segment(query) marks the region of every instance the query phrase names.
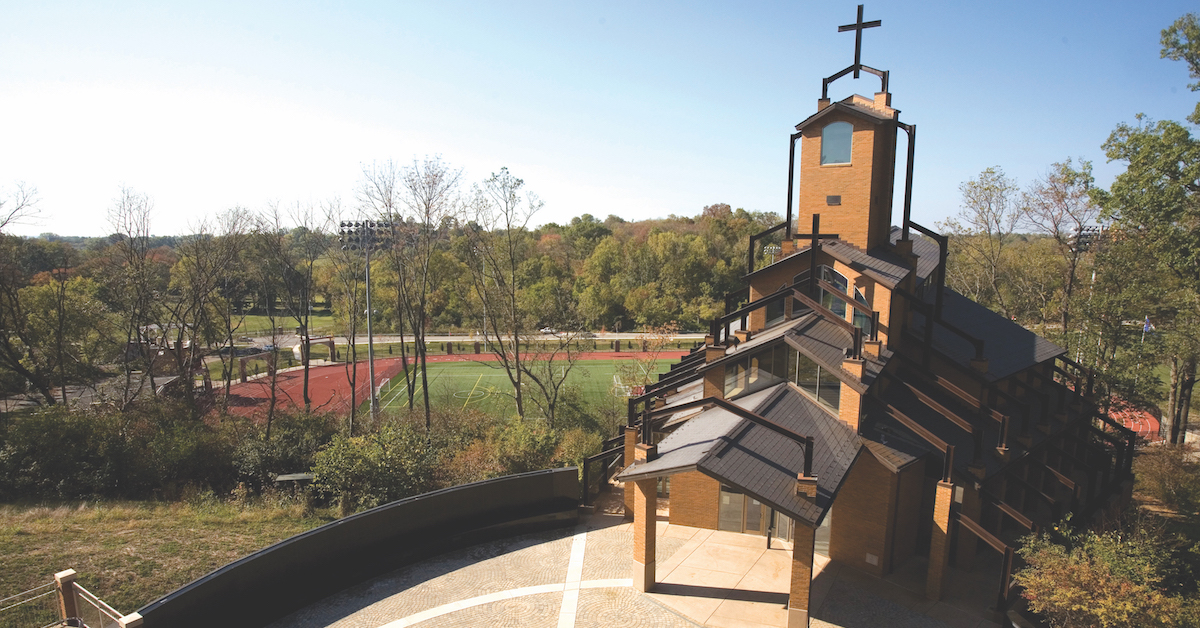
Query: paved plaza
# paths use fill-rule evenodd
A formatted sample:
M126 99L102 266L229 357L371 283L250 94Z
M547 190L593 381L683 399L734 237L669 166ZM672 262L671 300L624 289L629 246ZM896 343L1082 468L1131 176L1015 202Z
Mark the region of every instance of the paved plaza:
M657 538L658 583L654 592L646 595L631 588L631 526L620 515L598 514L584 517L576 527L514 537L458 550L396 571L317 602L273 624L273 628L380 628L474 626L511 626L517 628L584 628L631 625L666 628L704 626L735 628L785 627L791 548L777 541L768 550L764 537L670 525L660 520ZM832 565L818 555L813 588L813 627L872 628L880 626L910 627L989 628L1000 625L965 609L987 601L988 581L973 573L952 575L952 589L944 602L930 602L919 594L923 581L906 588L904 570L884 580ZM919 564L908 571L924 573Z

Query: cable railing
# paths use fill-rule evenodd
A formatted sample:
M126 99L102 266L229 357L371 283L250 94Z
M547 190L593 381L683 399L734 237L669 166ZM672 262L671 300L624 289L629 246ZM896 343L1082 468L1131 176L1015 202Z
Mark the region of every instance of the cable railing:
M37 627L46 628L63 625L63 620L58 607L57 588L54 582L48 583L0 600L0 627Z
M15 595L0 599L0 628L47 628L61 626L81 626L85 628L139 628L143 621L140 614L123 615L79 584L75 570L69 569L54 575L54 582L39 586Z
M76 609L78 617L87 628L123 628L122 620L123 615L101 600L76 582L74 583L76 598Z

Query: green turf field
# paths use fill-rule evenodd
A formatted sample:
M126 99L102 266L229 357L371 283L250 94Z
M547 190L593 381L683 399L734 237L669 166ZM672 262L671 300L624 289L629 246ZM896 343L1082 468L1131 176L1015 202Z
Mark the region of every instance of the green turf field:
M499 416L514 415L515 407L511 394L512 386L504 370L497 365L472 362L429 363L429 386L431 407L473 408ZM622 402L631 391L623 382L614 380L618 364L631 364L632 360L594 360L577 362L568 375L568 386L577 386L586 403ZM399 374L382 390L380 407L400 409L408 402L403 374ZM666 371L674 361L660 360L658 372ZM535 385L530 383L527 388Z

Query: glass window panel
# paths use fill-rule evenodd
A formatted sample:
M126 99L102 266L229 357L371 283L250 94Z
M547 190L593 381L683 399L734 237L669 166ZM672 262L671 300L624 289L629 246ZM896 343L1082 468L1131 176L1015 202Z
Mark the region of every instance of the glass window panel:
M823 265L820 267L821 271L822 279L838 288L843 293L847 292L848 285L848 281L846 277L837 271L827 266Z
M722 485L720 491L719 514L718 529L736 532L742 532L742 518L744 502L744 495L739 491L728 486Z
M780 540L789 541L793 540L793 521L785 515L781 513L773 511L775 519L774 530L774 536Z
M817 364L802 354L797 352L797 361L795 382L800 388L814 397L817 397L818 374L819 368Z
M835 122L825 126L822 131L821 154L821 164L847 164L851 162L851 143L853 127L849 122Z
M872 318L858 310L854 310L853 325L863 330L864 336L868 338L872 335Z
M784 310L784 299L780 298L767 304L765 309L766 327L771 327L783 321L785 313Z
M822 290L821 297L821 302L823 306L831 311L838 316L844 318L846 313L847 304L845 300L826 291Z
M761 502L747 496L746 501L747 506L746 508L744 532L762 532L762 512L763 508Z
M774 377L776 382L788 380L788 355L791 349L786 344L782 343L775 347L772 353L772 365L770 371Z
M746 376L746 366L744 362L737 362L726 367L725 397L730 398L744 391L746 384L745 380Z
M819 379L819 385L818 400L822 402L836 411L839 407L840 399L841 382L827 370L821 368L818 375Z

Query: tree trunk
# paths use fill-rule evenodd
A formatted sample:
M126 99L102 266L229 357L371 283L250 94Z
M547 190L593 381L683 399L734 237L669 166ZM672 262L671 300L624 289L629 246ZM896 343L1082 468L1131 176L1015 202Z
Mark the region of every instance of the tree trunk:
M1183 445L1186 441L1190 410L1190 404L1196 380L1197 358L1190 358L1185 361L1178 404L1179 426L1180 437L1178 442Z

